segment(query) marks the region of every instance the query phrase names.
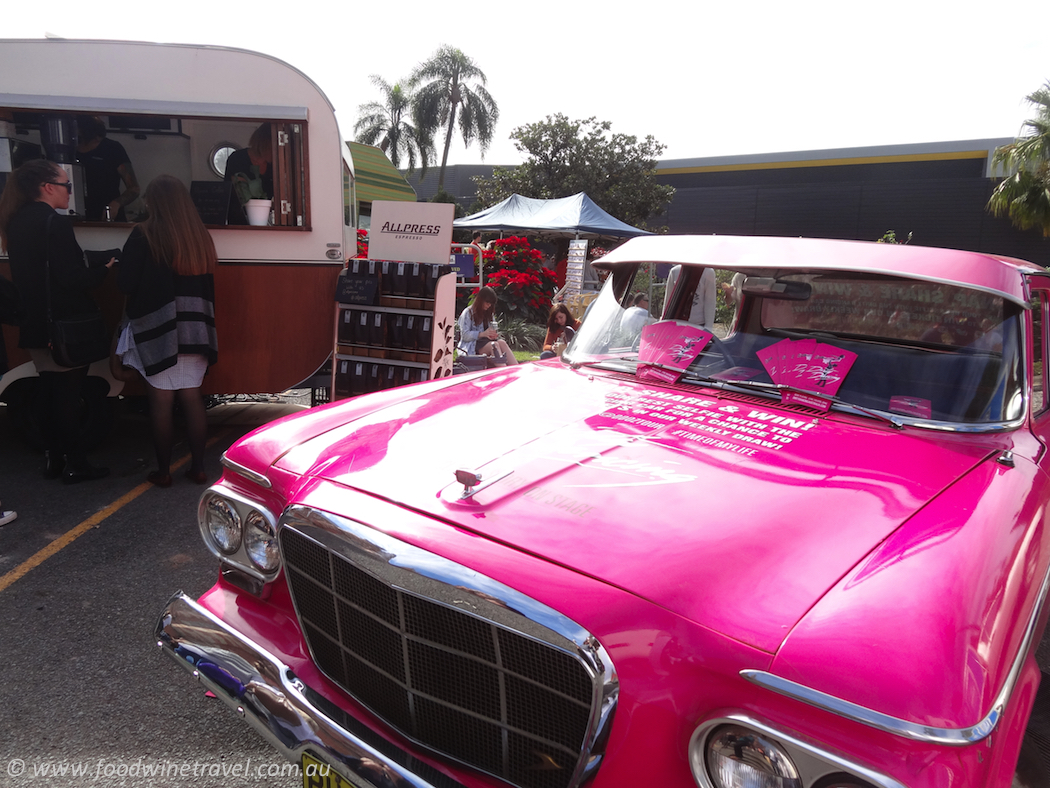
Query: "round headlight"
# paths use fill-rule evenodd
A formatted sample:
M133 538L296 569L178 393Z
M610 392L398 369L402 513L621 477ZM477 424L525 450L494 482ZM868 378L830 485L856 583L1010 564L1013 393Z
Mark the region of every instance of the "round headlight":
M221 552L228 555L236 552L240 544L242 535L240 518L231 505L220 497L213 497L207 502L205 514L207 528L214 542Z
M275 530L262 514L254 510L246 517L244 538L245 550L252 563L265 572L275 571L279 564L279 553Z
M702 768L714 788L802 788L798 772L785 751L771 740L760 733L742 726L730 725L716 729L708 738L703 755L703 763L698 763L699 752L691 752L692 767L695 773Z

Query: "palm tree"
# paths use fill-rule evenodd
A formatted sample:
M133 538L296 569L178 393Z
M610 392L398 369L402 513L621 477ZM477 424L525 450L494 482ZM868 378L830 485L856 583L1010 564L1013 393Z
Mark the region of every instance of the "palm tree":
M354 127L357 142L378 146L388 157L395 168L401 168L402 161L406 161L409 174L415 170L417 158L421 166L421 174L425 174L434 153L431 135L419 135L418 128L408 121L412 102L411 97L397 82L392 86L377 75L371 75L370 80L383 94L384 102L372 102L358 106L360 116Z
M483 157L489 145L499 116L497 104L485 88L486 77L473 61L460 50L449 46L441 46L430 59L418 65L407 82L415 91L413 98L413 115L415 124L428 139L432 139L439 128L446 127L445 140L438 181L438 192L442 191L447 158L457 120L464 144L468 147L474 139L478 139Z
M993 155L993 162L1009 174L997 185L989 201L988 207L995 216L1008 215L1015 226L1021 229L1039 228L1045 237L1050 237L1050 80L1042 87L1025 98L1036 110L1035 117L1024 122L1021 136L1012 143L997 149Z

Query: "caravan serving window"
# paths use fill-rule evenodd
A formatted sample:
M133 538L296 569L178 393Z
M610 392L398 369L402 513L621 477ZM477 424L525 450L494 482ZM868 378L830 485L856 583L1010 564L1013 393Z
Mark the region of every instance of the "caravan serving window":
M227 210L231 187L225 182L215 154L224 147L229 152L247 148L253 132L264 124L269 125L273 166L272 182L273 196L272 226L309 229L310 220L307 137L305 120L256 117L232 109L235 113L226 117L219 115L174 117L117 113L96 115L106 127L106 138L119 144L127 154L141 190L157 175L168 174L177 177L192 189L204 222L211 227L246 226L239 200L234 196L232 209ZM0 108L0 118L11 118L2 128L20 154L16 167L24 160L46 156L51 159L69 161L71 147L52 151L47 127L57 119L66 122L71 130L76 129L76 118L89 114L82 111L27 111L23 108ZM124 207L128 222L144 218L146 209L141 197ZM70 130L68 144L74 139Z

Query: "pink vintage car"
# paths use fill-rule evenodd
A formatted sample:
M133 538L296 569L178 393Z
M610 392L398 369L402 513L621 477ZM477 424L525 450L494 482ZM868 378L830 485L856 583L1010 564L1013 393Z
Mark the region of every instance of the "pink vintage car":
M218 583L199 600L174 595L157 626L158 644L291 759L304 765L304 786L522 788L993 788L1049 784L1022 743L1041 675L1033 655L1044 627L1050 553L1045 350L1050 274L1033 264L982 254L906 246L800 239L664 236L631 240L601 260L611 275L563 358L394 389L306 412L251 433L224 454L225 476L200 499L202 537L221 563ZM624 320L635 274L645 262L678 264L660 321ZM729 304L712 330L711 287L724 284Z

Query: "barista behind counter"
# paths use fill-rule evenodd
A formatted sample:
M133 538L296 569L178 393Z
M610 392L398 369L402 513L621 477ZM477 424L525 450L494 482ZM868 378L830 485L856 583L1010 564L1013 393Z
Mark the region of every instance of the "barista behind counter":
M243 207L249 199L272 199L274 194L273 175L273 158L271 128L271 123L263 123L251 134L248 147L234 151L227 159L224 176L224 180L233 183L233 191L237 199L237 203L230 202L227 221L230 225L244 225L248 223Z
M270 123L263 123L251 134L248 147L231 153L227 160L224 179L233 182L235 190L242 205L249 199L272 199L274 191L273 182L273 155Z
M106 137L106 127L98 117L82 116L77 119L78 131L77 159L83 168L85 180L85 218L90 221L128 221L123 208L139 197L140 189L128 155L121 144ZM121 192L121 181L125 188ZM108 218L106 212L108 206L109 212Z

